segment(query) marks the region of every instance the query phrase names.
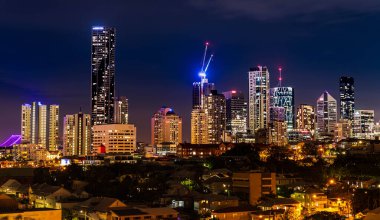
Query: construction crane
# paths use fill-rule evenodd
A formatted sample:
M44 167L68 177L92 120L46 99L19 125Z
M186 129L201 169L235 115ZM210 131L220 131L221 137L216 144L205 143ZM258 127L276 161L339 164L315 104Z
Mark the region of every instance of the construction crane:
M204 79L206 78L206 74L211 61L212 61L213 55L214 54L211 54L207 62L206 63L207 52L209 44L207 41L205 44L205 48L203 57L201 71L199 72L199 76L203 79Z

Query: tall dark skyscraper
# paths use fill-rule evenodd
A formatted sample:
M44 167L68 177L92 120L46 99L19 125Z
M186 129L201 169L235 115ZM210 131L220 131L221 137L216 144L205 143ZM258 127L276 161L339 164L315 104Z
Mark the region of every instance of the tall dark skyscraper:
M352 77L342 76L340 79L340 118L345 119L349 119L351 122L354 118L355 107L354 90L354 78Z
M247 108L247 103L244 97L244 94L240 91L231 90L233 91L223 92L226 100L226 130L230 131L233 135L236 135L236 133L243 133L247 131L247 119L248 115Z
M115 29L108 27L92 27L92 52L91 56L92 80L92 110L91 121L93 125L114 123L115 84Z

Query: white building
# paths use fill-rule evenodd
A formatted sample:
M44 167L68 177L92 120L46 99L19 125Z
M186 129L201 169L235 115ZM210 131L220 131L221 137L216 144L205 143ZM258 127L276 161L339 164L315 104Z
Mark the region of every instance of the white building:
M326 91L318 98L317 103L317 131L319 136L326 135L324 134L329 134L334 135L334 132L337 121L337 103L335 99Z
M97 148L102 146L105 147L105 153L133 153L136 149L136 127L131 124L106 124L102 125L93 125L93 148Z
M372 139L373 137L375 123L374 122L374 110L355 110L354 117L353 129L354 137L358 138L367 139Z

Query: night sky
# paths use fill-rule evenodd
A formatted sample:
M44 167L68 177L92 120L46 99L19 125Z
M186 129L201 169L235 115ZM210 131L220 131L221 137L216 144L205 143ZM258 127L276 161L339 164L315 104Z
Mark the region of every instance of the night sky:
M0 94L0 140L14 133L20 133L20 105L37 100L47 104L60 104L61 116L78 112L81 106L85 113L90 113L90 93L91 65L90 61L91 27L100 25L117 27L116 56L116 78L117 94L129 97L130 121L136 124L139 141L150 142L150 116L163 105L172 107L184 120L184 140L190 140L191 82L198 80L197 73L200 67L205 41L209 41L215 58L210 67L208 75L209 81L214 82L219 92L235 89L244 91L247 98L248 82L248 68L259 64L268 66L271 73L271 85L276 87L277 67L283 66L283 85L294 86L296 95L296 104L305 103L315 105L316 100L325 89L338 100L338 80L341 75L354 76L356 83L356 106L361 109L375 109L379 115L380 73L380 0L334 0L324 1L310 0L306 1L250 0L140 0L99 1L48 0L42 1L0 0L0 90Z

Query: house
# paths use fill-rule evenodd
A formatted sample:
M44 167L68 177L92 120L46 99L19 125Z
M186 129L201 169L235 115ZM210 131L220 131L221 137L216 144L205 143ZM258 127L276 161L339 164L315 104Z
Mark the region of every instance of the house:
M41 184L36 184L29 187L29 201L31 205L36 208L49 208L58 209L57 204L61 199L65 199L73 196L71 192L63 187L64 186L52 186L45 183Z
M105 197L93 197L89 199L77 204L74 208L74 209L79 217L85 218L90 220L93 219L103 219L103 220L107 219L107 214L111 209L112 208L116 208L127 207L124 203L119 200L115 198Z
M238 206L236 207L229 207L212 211L211 215L211 219L212 218L220 220L250 220L251 218L251 214L253 211L257 211L257 208L256 208L252 206Z
M16 195L18 191L22 184L18 181L14 179L8 179L4 184L0 186L0 192L4 192L3 193Z
M264 200L260 202L257 206L259 208L263 211L271 211L284 210L284 213L289 214L294 218L296 219L300 218L302 210L302 208L301 203L291 198L265 198ZM267 213L270 214L270 213L271 212Z
M10 219L8 220L15 219L24 219L43 220L47 220L45 219L54 220L61 220L62 218L62 210L56 209L48 209L45 208L41 209L35 209L15 210L11 210L1 211L0 214L0 219Z
M208 214L216 210L228 207L237 207L239 204L239 198L233 196L229 196L210 194L200 194L194 197L194 210L198 212L200 214Z
M158 220L162 219L171 220L177 220L179 214L175 209L163 207L164 208L135 208L121 207L119 208L111 208L109 213L107 217L107 220L121 219L137 219L135 220L142 219L147 219Z

